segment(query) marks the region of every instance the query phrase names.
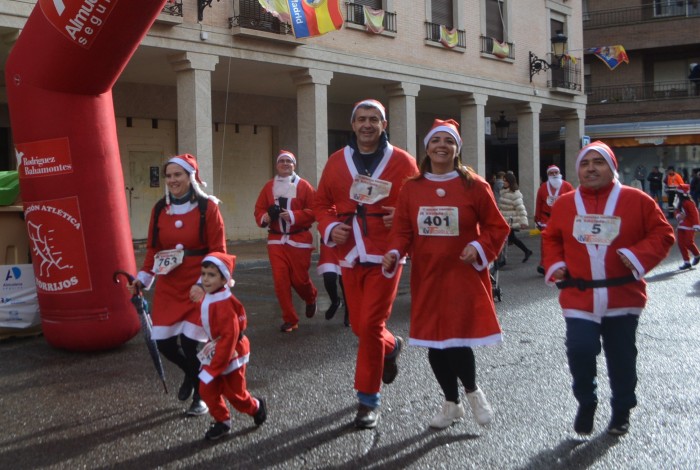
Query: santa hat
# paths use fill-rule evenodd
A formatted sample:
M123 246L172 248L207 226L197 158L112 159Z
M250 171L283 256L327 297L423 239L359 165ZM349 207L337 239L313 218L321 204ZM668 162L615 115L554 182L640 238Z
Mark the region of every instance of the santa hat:
M171 158L166 162L165 167L172 163L174 163L182 167L189 175L191 184L194 191L198 196L212 200L217 205L220 201L215 196L204 193L200 186L206 187L208 185L200 179L198 166L195 156L188 154L183 154ZM165 185L165 191L166 205L170 207L170 194L167 185Z
M690 192L690 185L688 184L682 184L677 186L676 191L678 193L687 196L689 196Z
M550 171L555 171L559 173L561 173L560 168L555 165L551 165L547 167L547 171L546 172L548 176L549 174Z
M596 141L583 147L579 152L577 156L575 165L577 173L579 169L581 161L586 154L592 151L595 151L604 157L612 171L615 179L619 179L618 168L618 162L612 150L608 145L601 141Z
M351 124L354 120L355 113L359 107L370 107L375 108L380 111L381 117L382 117L382 121L386 121L386 112L384 107L379 101L372 99L366 99L355 104L351 116Z
M433 135L438 132L446 132L452 136L457 144L457 153L460 153L462 145L462 140L459 133L459 124L455 121L451 119L445 120L435 119L431 128L424 139L424 144L427 150L428 144Z
M292 160L293 164L296 165L297 163L296 159L293 153L289 151L282 149L281 149L279 154L278 154L276 162L278 163L282 157L287 157Z
M229 287L233 287L234 283L232 276L235 266L236 257L237 256L219 252L212 252L204 257L203 263L207 261L214 263L226 281L226 285Z

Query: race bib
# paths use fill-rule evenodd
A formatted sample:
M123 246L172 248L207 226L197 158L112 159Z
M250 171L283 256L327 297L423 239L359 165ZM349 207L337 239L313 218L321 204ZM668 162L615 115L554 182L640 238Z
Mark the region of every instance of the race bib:
M424 236L459 236L458 211L458 207L427 206L420 206L417 218L418 234Z
M217 339L209 342L198 352L197 357L202 365L209 365L213 359L217 342L218 342L218 337Z
M590 244L609 246L619 234L621 221L620 217L615 216L595 215L577 215L574 222L573 235L578 242L589 245Z
M557 200L557 196L548 196L546 201L547 205L551 207L555 202Z
M363 204L373 204L388 197L391 191L392 183L384 180L376 179L363 175L355 175L355 177L352 185L350 189L350 199Z
M164 275L169 273L183 262L184 254L184 250L180 249L173 249L171 250L162 250L155 254L153 271L157 275Z

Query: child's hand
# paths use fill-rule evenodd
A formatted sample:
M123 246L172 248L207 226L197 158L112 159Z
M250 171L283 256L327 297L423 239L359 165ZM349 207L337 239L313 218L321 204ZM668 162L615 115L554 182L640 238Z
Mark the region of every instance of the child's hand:
M202 286L198 284L196 284L191 287L189 296L191 301L194 302L201 302L204 297L205 293L205 292Z

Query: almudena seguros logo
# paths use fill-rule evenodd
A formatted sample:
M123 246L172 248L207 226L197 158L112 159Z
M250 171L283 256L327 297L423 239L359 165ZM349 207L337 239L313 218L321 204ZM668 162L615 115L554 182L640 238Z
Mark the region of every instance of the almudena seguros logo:
M4 277L4 282L6 283L14 281L20 281L22 275L22 271L19 267L15 266L11 266L7 271L5 276Z
M96 37L99 33L117 1L118 0L90 0L74 1L67 3L63 0L39 0L40 7L47 19L65 36L84 48L89 48Z

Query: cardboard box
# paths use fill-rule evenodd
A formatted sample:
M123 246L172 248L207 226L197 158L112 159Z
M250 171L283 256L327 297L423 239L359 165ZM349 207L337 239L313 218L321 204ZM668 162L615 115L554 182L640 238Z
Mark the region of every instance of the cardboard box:
M27 233L26 224L23 215L23 206L0 206L0 233L0 265L15 264L27 264L31 262L30 257L29 239Z
M41 323L37 293L33 268L32 264L19 264L15 265L0 265L0 337L6 336L18 333L36 332Z

